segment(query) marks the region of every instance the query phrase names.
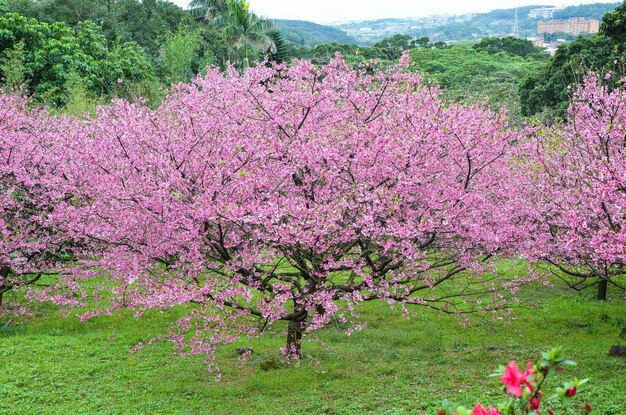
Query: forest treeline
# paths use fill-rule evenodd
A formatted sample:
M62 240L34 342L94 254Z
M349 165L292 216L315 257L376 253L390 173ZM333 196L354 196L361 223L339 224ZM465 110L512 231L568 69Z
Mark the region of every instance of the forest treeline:
M626 39L626 2L604 16L600 34L579 38L560 47L552 58L526 40L512 38L486 38L478 42L453 45L398 34L366 47L348 43L322 43L315 46L295 45L292 32L284 36L278 23L256 15L244 0L192 0L188 10L164 0L0 0L0 76L5 90L14 91L18 89L38 102L69 112L82 113L117 96L132 100L142 99L156 106L170 84L189 81L208 67L227 68L230 64L241 70L267 57L272 61L287 62L297 58L306 58L317 64L326 64L339 52L352 65L371 65L372 60L384 66L397 61L405 50L410 50L413 69L424 73L428 80L440 84L447 98L457 101L490 100L495 106L507 108L512 115L522 117L539 116L543 119L563 114L575 85L591 70L600 72L610 85L619 82L623 73L623 44Z

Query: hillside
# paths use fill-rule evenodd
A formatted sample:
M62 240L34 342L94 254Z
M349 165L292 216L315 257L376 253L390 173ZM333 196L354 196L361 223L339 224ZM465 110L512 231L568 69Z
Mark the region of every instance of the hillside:
M318 24L306 21L294 20L274 20L278 25L283 36L292 43L303 46L314 46L321 43L333 42L344 43L356 43L356 40L348 35L343 31L337 28Z
M573 6L567 7L560 11L554 14L554 20L567 19L577 17L595 18L596 19L601 20L605 12L613 10L622 3L620 2L614 3L603 3L585 4L577 6Z
M460 41L478 39L489 36L501 37L514 34L525 37L535 35L538 19L530 18L529 14L530 10L547 6L541 5L518 7L517 12L518 28L516 33L514 33L516 9L502 9L489 12L476 14L433 16L422 18L388 19L342 23L335 26L356 39L358 43L368 45L387 37L399 33L409 34L414 37L421 37L426 36L435 41ZM601 19L605 12L615 9L621 3L597 3L566 7L554 15L554 20L576 17Z

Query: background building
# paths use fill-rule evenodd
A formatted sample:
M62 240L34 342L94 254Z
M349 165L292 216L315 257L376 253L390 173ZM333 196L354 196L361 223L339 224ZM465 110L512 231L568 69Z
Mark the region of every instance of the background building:
M555 7L551 7L553 8L539 8L530 10L529 15L527 15L531 18L535 18L536 19L540 18L545 19L551 19L557 11L563 10L563 8Z
M600 22L595 19L572 18L566 21L542 21L538 22L538 34L549 33L564 33L574 35L578 35L584 33L598 33Z

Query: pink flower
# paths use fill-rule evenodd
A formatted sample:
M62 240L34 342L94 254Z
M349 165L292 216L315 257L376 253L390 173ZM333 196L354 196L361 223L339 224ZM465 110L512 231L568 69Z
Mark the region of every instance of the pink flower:
M528 383L526 375L521 372L517 366L516 362L511 361L505 369L504 374L500 379L507 387L509 393L514 396L521 397L523 393L522 390L521 383Z
M530 360L527 364L526 372L524 374L525 379L521 381L526 384L527 388L527 390L531 393L535 390L532 384L530 383L529 379L536 373L532 366Z
M476 403L476 405L473 411L472 410L472 415L500 415L498 410L496 408L489 406L487 411L480 403Z

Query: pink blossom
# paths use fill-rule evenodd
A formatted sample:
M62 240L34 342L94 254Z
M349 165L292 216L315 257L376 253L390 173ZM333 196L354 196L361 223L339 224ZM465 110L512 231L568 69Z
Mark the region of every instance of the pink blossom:
M476 403L476 404L472 412L472 415L499 415L499 411L495 408L490 406L486 410L480 403Z
M516 362L512 361L505 367L504 375L500 379L507 387L508 393L514 396L521 397L523 394L521 383L527 383L527 379L526 375L521 372L518 368Z

